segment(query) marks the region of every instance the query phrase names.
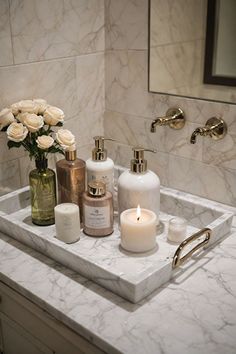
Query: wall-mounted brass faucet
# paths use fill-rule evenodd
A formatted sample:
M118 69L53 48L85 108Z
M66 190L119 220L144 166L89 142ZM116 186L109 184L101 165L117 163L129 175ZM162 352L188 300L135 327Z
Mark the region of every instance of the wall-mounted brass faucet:
M195 129L191 136L190 141L191 144L195 144L197 135L204 136L208 136L215 140L217 140L221 139L226 135L227 131L227 126L223 119L222 118L213 117L209 119L208 119L204 127L199 127Z
M172 128L177 130L183 128L185 124L185 115L183 111L179 108L171 108L167 110L166 115L167 116L162 117L158 117L154 120L152 121L150 130L152 133L156 132L156 126L158 125L160 126L167 125Z

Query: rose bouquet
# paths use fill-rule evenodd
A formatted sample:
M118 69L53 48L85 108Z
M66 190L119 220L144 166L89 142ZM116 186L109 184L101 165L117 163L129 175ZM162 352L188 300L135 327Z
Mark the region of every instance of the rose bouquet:
M59 129L57 133L54 134L52 127L62 126L64 122L64 113L61 109L49 105L44 99L36 99L32 100L23 100L13 104L8 108L4 108L0 113L0 130L5 131L9 140L8 141L8 147L10 148L23 146L29 153L30 159L34 158L36 161L41 160L46 160L48 153L59 153L64 154L64 151L74 148L75 139L72 133L65 129Z
M36 168L29 173L29 179L31 199L31 212L33 224L41 225L50 225L54 223L54 208L56 204L56 183L55 172L47 167L47 155L50 153L60 153L64 155L64 151L71 151L75 150L75 137L69 130L63 129L59 129L56 133L52 129L63 125L64 121L64 112L60 109L56 107L48 105L46 101L42 99L36 99L32 100L24 100L13 104L8 108L4 108L0 113L0 131L6 131L8 139L8 145L9 149L22 146L28 152L31 159L35 158Z

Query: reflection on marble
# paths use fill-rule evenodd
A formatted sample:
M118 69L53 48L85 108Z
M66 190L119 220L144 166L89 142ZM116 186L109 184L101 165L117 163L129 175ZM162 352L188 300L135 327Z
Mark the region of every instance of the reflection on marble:
M23 0L11 0L10 5L13 38L14 58L16 63L23 63L42 60L72 56L99 51L103 51L105 45L104 32L104 0L55 0L51 1Z
M97 53L88 55L80 56L76 58L76 75L77 91L78 109L83 115L83 112L103 112L105 107L105 92L104 53Z
M151 46L154 47L157 45L167 44L181 42L186 42L192 40L203 39L205 35L205 23L207 7L207 0L198 0L197 2L194 0L177 0L173 1L159 0L151 0Z
M65 112L66 118L71 117L77 113L78 109L78 105L76 91L76 72L75 59L64 59L62 60L45 62L0 68L0 80L1 84L0 89L0 103L2 108L7 106L22 99L40 98L44 98L51 104L60 107Z
M146 0L134 0L130 1L124 0L115 1L109 0L105 1L106 41L106 49L147 49L148 43L147 39L148 37L148 9L147 5Z
M3 194L9 193L21 187L21 182L20 173L19 160L17 159L9 161L8 161L1 163L0 164L0 195L5 195Z
M0 66L9 65L13 63L12 44L11 39L10 24L9 9L9 5L8 0L1 0L0 3L0 46L1 50L0 61Z
M65 265L119 295L135 303L144 298L171 278L174 274L172 267L172 259L178 246L167 242L167 227L169 219L176 215L187 219L188 224L186 238L204 227L209 227L212 231L210 243L211 245L230 232L233 214L228 208L213 202L170 189L161 187L161 208L160 219L165 225L164 232L157 237L158 248L156 252L134 255L120 250L120 233L116 222L113 234L108 238L97 238L89 237L82 233L79 242L69 245L57 239L54 225L42 228L32 224L30 216L30 195L27 187L0 198L0 230Z

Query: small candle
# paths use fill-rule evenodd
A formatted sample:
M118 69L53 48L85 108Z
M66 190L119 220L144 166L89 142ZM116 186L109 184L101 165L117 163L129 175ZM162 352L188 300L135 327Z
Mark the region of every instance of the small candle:
M64 203L57 205L54 210L55 212L55 217L56 235L58 239L65 242L66 243L72 243L78 241L80 238L80 222L79 209L78 205L77 205L73 203Z
M173 242L180 243L184 240L186 236L187 222L185 219L178 217L176 217L169 220L168 236L167 236L169 241Z
M138 208L128 209L122 212L120 216L121 243L122 248L129 251L134 252L145 252L155 248L156 244L156 215L153 211L145 209L141 209L138 205Z

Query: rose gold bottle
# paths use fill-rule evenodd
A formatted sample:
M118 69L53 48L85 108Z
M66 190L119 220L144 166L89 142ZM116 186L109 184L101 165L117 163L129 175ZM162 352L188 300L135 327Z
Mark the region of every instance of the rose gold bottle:
M76 150L71 151L65 151L65 159L59 160L56 164L57 177L58 185L58 203L68 203L66 202L78 204L80 208L80 220L83 221L82 212L82 195L85 190L85 166L86 166L85 162L81 159L76 158Z
M96 180L89 182L88 187L88 191L83 193L83 205L84 227L84 231L87 235L99 237L100 236L106 236L110 235L113 231L113 200L112 193L108 191L106 193L106 185L102 182Z

